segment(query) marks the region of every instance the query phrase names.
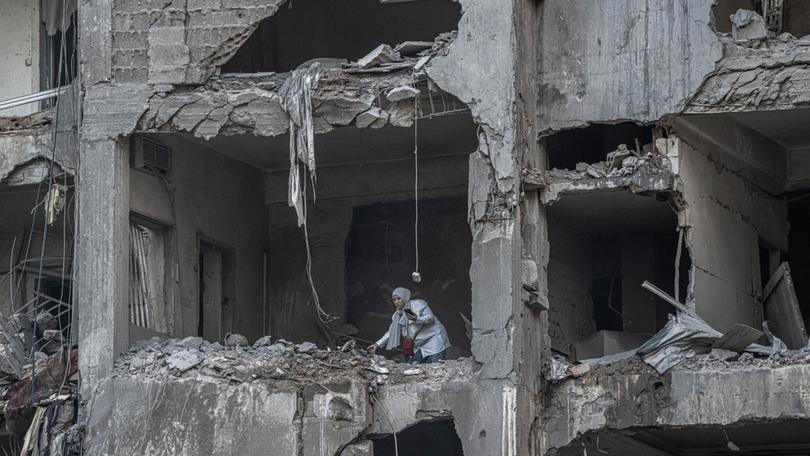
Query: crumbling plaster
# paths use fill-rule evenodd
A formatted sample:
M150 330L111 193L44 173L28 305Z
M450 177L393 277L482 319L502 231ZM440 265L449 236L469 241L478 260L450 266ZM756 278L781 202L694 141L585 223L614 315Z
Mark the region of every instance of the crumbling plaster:
M805 107L810 103L810 42L792 40L784 43L777 40L770 41L768 45L757 49L741 46L732 42L730 37L725 37L723 41L724 57L713 71L707 74L704 83L691 99L685 109L684 113L716 113L767 110L784 110Z
M808 388L808 364L774 366L763 362L758 364L703 368L677 367L662 377L645 366L638 369L608 367L580 378L569 380L549 388L545 417L547 426L545 430L550 450L562 448L579 436L591 430L613 430L637 427L697 426L741 424L757 420L774 420L806 417L810 411L810 402L803 392Z

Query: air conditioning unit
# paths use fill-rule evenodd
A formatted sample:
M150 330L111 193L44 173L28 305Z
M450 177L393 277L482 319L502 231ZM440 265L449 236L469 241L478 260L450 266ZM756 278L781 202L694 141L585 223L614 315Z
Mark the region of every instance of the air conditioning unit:
M172 151L170 147L158 143L141 137L136 137L133 142L132 155L132 168L144 171L161 176L167 176L171 170L172 158Z

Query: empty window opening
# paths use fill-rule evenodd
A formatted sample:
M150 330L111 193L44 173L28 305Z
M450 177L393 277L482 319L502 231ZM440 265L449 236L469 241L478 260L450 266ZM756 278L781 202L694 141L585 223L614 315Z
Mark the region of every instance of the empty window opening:
M578 163L595 164L605 161L607 154L617 149L622 144L633 150L640 148L642 153L651 150L653 139L653 126L640 126L634 123L623 123L615 125L596 124L580 129L567 130L556 133L546 138L546 143L548 158L548 168L572 170L576 169Z
M156 223L137 218L133 218L130 223L130 259L129 302L130 324L161 333L168 333L166 309L166 245L167 231L166 227Z
M461 442L452 420L441 420L439 421L419 423L397 434L397 448L395 449L393 436L384 437L373 441L373 456L392 456L396 454L403 456L463 456L463 450Z
M674 312L671 306L641 287L642 282L649 281L684 303L689 279L690 260L684 241L681 245L680 263L677 268L678 291L675 287L678 240L677 218L669 203L667 194L640 195L622 191L566 195L548 209L550 255L549 268L550 332L553 350L574 359L586 359L620 352L638 347L666 324L667 315Z
M57 17L49 17L57 13L49 12L47 7L43 12L46 16L43 23L45 31L43 44L42 63L42 90L70 84L77 74L76 39L77 19L76 11L64 19L64 31L60 12ZM61 8L64 3L60 1L46 1L45 4L54 3L48 8Z
M439 34L455 30L461 15L460 4L450 0L427 0L382 4L377 0L320 0L316 1L290 1L281 7L275 15L262 21L257 29L228 62L222 66L222 73L287 72L312 59L332 58L351 61L359 59L381 44L395 45L407 41L432 42Z
M451 358L469 354L470 342L462 315L469 319L471 310L471 284L469 274L472 240L467 220L466 197L426 199L419 202L419 215L422 226L419 244L421 275L426 279L419 283L412 282L411 275L415 267L414 222L414 201L380 203L354 208L346 248L347 321L358 328L358 337L369 340L376 340L387 330L394 307L391 302L391 293L395 287L403 286L412 290L413 298L424 299L447 330L452 345L447 355ZM389 353L395 358L398 353Z

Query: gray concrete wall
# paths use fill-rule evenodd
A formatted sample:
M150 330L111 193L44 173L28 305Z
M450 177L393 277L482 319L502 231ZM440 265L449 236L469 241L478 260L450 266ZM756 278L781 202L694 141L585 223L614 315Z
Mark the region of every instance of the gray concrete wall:
M253 340L262 334L262 269L263 253L267 243L269 221L267 208L264 202L264 172L215 152L201 144L162 134L157 140L173 149L171 173L166 184L156 177L134 169L131 173L130 208L132 212L172 226L170 237L176 242L170 249L174 252L170 264L175 264L179 275L176 279L173 310L174 336L197 335L199 273L198 266L198 238L203 237L234 253L235 296L231 297L230 308L223 307L223 334L232 331L241 333Z
M679 112L702 84L704 76L714 70L715 64L722 56L722 45L710 26L712 0L671 0L652 2L641 0L623 0L612 2L593 0L555 0L543 2L540 29L543 44L538 58L541 63L538 75L540 109L538 131L556 130L584 125L589 122L603 122L625 120L644 122L656 121L665 114Z
M4 100L25 95L39 91L40 85L40 13L39 2L33 2L26 0L10 0L4 2L0 17L0 28L3 32L4 40L3 49L0 53L0 79L3 83L0 87L0 100ZM38 102L0 111L0 116L20 116L29 114L38 110Z
M719 164L713 157L712 151L700 150L691 147L688 141L679 141L681 190L685 206L681 215L681 224L688 227L686 241L693 263L693 292L697 313L718 330L725 331L736 322L757 326L761 324L762 312L757 298L762 286L759 269L759 237L778 249L786 249L787 224L785 200L770 196L733 171Z
M295 341L317 341L322 338L315 321L316 312L312 298L312 289L306 273L306 248L303 229L297 226L297 217L293 209L284 205L272 205L270 209L271 229L269 267L269 295L268 324L273 335ZM307 207L307 223L312 262L311 275L323 310L337 319L338 323L345 322L346 308L345 277L345 244L351 222L352 207L344 201L329 201L316 204L309 201Z
M550 217L548 223L550 254L548 269L549 335L553 349L574 357L574 346L577 340L588 335L595 329L593 321L593 306L591 296L592 277L591 270L591 235L581 232L557 218Z

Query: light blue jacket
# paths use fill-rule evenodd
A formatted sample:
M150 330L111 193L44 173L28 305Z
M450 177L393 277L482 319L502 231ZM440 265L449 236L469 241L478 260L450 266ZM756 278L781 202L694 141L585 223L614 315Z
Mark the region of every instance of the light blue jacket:
M402 310L394 312L392 316L392 323L389 329L375 344L379 347L390 349L400 346L400 338L414 338L415 342L414 350L421 350L424 357L430 356L441 352L451 345L445 327L435 316L426 302L420 299L409 300ZM416 322L409 320L405 314L404 309L411 309L417 316Z

